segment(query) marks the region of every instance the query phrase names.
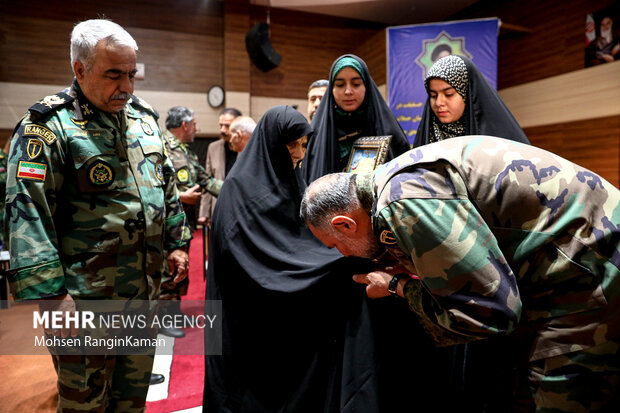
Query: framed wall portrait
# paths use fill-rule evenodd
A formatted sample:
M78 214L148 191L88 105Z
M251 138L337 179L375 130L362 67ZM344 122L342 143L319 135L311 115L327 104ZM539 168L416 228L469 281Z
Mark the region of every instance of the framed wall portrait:
M356 140L353 144L347 167L345 171L351 173L366 173L374 171L378 165L382 164L386 158L389 145L391 139L391 135L385 136L376 136L362 137Z
M620 29L618 26L620 22L620 8L617 3L613 5L586 15L585 42L586 46L585 53L585 67L593 66L620 60Z

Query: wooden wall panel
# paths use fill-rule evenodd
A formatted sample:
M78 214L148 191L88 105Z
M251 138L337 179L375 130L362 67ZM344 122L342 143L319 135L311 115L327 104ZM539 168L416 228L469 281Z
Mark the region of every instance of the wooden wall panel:
M264 73L254 65L251 65L251 96L298 98L304 98L307 94L307 88L315 80L328 77L330 68L335 59L344 53L355 53L358 47L364 44L384 28L384 25L379 25L321 15L295 12L272 8L270 14L271 44L282 57L282 61L279 67ZM266 22L266 8L257 6L251 6L251 24Z
M225 27L224 42L225 52L224 56L225 64L225 88L227 91L250 92L250 67L251 63L245 47L245 35L250 27L250 9L249 0L227 0L225 4Z
M386 30L381 30L376 33L367 41L356 49L354 54L358 55L364 59L369 69L370 74L377 85L387 84L387 71L386 48Z
M503 22L524 27L531 30L531 33L522 33L500 29L498 65L498 89L509 87L578 70L583 68L585 59L584 42L585 19L587 14L613 4L616 0L531 0L503 1L482 1L449 18L452 19L466 19L484 17L499 17Z
M546 149L599 174L616 186L620 188L620 116L615 116L575 122L527 128L523 129L533 145Z
M0 1L0 14L36 18L45 20L62 21L67 21L72 24L89 19L105 17L110 19L125 27L133 27L214 36L221 36L223 31L223 22L222 17L224 0L184 0L180 1L162 0L135 0L131 1L117 0L30 0L26 3L18 1Z
M19 2L0 2L0 55L4 59L0 69L0 81L23 83L68 85L73 75L70 64L69 41L72 28L77 21L105 15L122 25L133 35L139 45L138 62L146 64L146 80L136 80L136 89L184 92L206 92L210 85L223 82L223 19L221 15L213 15L222 11L220 2L206 2L220 4L219 8L214 6L203 6L201 1L195 0L188 2L167 2L163 0L155 0L147 2L126 2L118 0L88 2L84 4L71 1L62 2L33 0L26 15L18 6ZM183 3L181 10L178 3Z

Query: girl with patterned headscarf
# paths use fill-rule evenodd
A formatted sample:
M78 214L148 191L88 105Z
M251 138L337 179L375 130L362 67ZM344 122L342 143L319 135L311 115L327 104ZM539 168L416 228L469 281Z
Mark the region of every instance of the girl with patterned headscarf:
M438 60L430 69L425 79L425 86L428 96L413 146L416 147L438 141L464 135L490 135L529 144L527 137L516 120L497 93L474 64L467 58L456 55L449 55ZM472 411L483 411L494 406L503 412L506 407L503 403L510 399L508 392L513 388L510 382L511 359L506 357L508 342L502 336L483 341L452 346L452 353L448 357L452 368L445 374L451 384L445 391L457 398L466 398Z
M516 120L499 96L472 61L467 58L456 55L449 55L438 60L430 69L425 79L425 87L428 93L428 97L414 142L413 147L457 136L470 135L490 135L530 144L528 139ZM459 115L454 111L459 107L462 111ZM454 108L449 108L452 100ZM434 88L433 84L442 85ZM432 82L436 79L443 82Z

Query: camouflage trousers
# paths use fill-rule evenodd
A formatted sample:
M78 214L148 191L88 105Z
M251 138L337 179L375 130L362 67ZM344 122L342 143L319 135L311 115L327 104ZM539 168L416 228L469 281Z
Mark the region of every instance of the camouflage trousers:
M57 412L62 413L85 412L144 412L145 404L154 357L150 355L134 355L120 356L98 355L52 355L54 366L58 376L57 384L59 396Z
M518 406L514 406L514 411L533 412L539 413L580 412L620 412L620 340L606 342L590 348L532 362L528 366L528 373L520 377L518 388L522 390L521 394L517 396ZM526 392L528 397L522 397Z

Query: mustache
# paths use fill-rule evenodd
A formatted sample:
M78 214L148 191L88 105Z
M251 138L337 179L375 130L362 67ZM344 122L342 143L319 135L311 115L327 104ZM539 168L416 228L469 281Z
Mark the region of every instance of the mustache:
M113 95L111 98L111 100L129 100L131 96L130 94L126 93L119 93L121 94Z

